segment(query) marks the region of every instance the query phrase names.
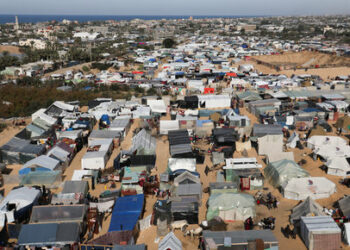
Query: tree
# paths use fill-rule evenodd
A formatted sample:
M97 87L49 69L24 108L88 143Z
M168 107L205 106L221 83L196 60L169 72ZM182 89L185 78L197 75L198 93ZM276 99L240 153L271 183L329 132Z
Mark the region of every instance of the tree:
M89 66L88 68L85 64L82 68L83 71L85 72L89 72L90 68L89 70Z
M164 39L162 43L163 45L163 47L168 48L173 48L173 46L177 43L171 38L168 38Z

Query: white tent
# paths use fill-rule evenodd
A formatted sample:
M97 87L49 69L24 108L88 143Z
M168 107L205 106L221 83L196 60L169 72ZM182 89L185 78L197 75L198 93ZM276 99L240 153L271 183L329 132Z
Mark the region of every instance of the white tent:
M155 113L166 113L167 111L166 105L165 104L163 100L147 100L147 105L149 105L151 109L152 112Z
M167 135L169 131L178 130L180 129L179 122L180 121L174 120L160 120L160 134Z
M206 108L222 108L231 107L231 97L228 95L198 95L198 98L200 106Z
M182 169L194 172L196 171L196 159L192 158L169 158L168 161L168 167L171 172Z
M327 169L327 174L345 177L350 175L350 166L346 158L342 157L333 157L335 158L330 158L326 163Z
M308 148L314 149L319 148L324 146L327 147L340 147L347 146L347 141L344 139L340 137L336 136L313 136L307 140L307 144Z
M89 141L89 145L88 150L81 160L82 169L104 169L106 165L112 150L113 143L113 139L95 139L97 140L93 140Z
M331 195L336 192L336 185L332 182L326 178L322 177L306 177L302 178L293 178L286 182L282 184L283 193L285 198L296 200L304 200L309 196L313 199L318 199L327 198Z

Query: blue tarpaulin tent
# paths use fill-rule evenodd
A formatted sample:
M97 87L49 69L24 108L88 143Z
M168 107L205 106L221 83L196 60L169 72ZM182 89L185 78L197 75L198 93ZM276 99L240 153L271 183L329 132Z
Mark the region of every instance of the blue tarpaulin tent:
M134 195L122 197L118 198L114 206L110 226L108 232L131 230L134 229L142 212L144 203L144 194L137 194L139 195Z
M106 114L105 114L101 116L101 120L107 124L108 125L110 125L110 120L108 115Z

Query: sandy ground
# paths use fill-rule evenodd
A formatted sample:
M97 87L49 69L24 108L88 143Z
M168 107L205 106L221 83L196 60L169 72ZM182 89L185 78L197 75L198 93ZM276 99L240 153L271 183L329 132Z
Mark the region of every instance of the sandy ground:
M20 52L20 48L16 46L4 45L0 45L0 53L4 52L5 51L9 52L11 54L23 54Z

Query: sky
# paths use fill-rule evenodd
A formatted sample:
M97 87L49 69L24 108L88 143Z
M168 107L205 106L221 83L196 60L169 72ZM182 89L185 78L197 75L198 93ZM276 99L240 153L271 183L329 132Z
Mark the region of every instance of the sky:
M57 15L61 14L70 15L169 15L228 15L232 16L239 15L314 15L337 14L350 14L350 0L0 0L0 14L28 14Z

